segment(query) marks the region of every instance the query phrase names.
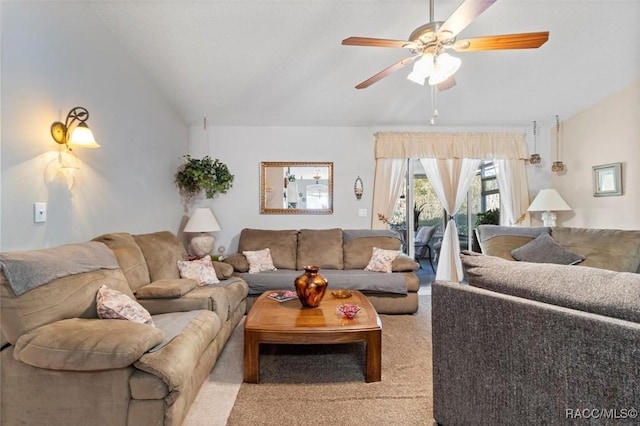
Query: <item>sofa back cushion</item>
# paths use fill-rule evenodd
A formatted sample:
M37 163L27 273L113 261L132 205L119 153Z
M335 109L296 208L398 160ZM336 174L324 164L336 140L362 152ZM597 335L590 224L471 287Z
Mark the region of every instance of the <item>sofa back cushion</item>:
M177 238L174 234L168 231L162 231L147 234L133 235L134 239L140 248L144 256L148 269L151 281L163 279L176 279L180 278L178 263L179 260L187 260L188 256L185 247Z
M500 258L465 251L460 255L470 285L501 293L559 306L636 322L640 322L640 274L609 271L602 269L573 265L544 264L508 261Z
M389 250L401 250L401 241L394 232L386 230L374 230L358 229L356 230L343 230L343 249L344 269L364 269L368 264L372 256L374 247Z
M274 266L279 269L287 269L296 270L298 230L266 230L245 228L241 232L238 245L238 253L245 251L255 251L269 248Z
M297 269L301 270L308 265L314 265L326 269L343 269L343 234L341 229L337 228L319 230L303 229L299 231L298 235L297 256Z
M479 244L483 254L500 257L509 260L515 260L511 254L512 251L532 241L543 233L550 234L550 227L528 227L510 226L488 225L479 225L476 230Z
M108 246L116 256L118 263L128 282L130 287L133 292L150 283L149 269L145 260L143 253L131 234L127 233L111 233L100 235L92 240L101 242Z
M0 272L0 319L2 326L2 332L10 343L15 344L20 336L44 325L65 319L74 318L98 318L96 308L96 297L98 289L104 284L110 288L117 290L134 298L124 275L120 269L100 269L95 271L71 275L56 279L18 296L14 294L6 278L4 271Z
M553 227L550 232L554 240L564 247L585 257L584 261L579 264L583 266L588 266L622 272L635 272L640 273L640 230L619 230Z

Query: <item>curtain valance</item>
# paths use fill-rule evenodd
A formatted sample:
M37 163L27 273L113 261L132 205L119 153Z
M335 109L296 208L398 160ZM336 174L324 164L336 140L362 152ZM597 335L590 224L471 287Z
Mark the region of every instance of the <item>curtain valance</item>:
M528 158L527 147L524 134L514 133L438 133L416 132L376 132L375 137L375 159L399 159L415 158L458 159L466 158L483 159L515 159L524 160Z

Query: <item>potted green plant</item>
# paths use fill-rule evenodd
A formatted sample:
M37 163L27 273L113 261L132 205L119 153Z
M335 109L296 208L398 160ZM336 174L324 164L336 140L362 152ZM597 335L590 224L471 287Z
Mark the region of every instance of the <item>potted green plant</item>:
M182 156L185 161L179 167L176 173L174 182L179 189L182 196L188 199L203 191L207 198L212 198L219 193L226 193L232 186L234 175L230 174L228 167L218 159L212 159L209 155L199 159L193 158L189 155Z
M497 207L496 209L491 209L485 212L478 213L476 218L475 225L474 229L480 225L487 224L500 225L500 211ZM476 234L474 231L472 245L473 251L482 252L478 241L477 240Z

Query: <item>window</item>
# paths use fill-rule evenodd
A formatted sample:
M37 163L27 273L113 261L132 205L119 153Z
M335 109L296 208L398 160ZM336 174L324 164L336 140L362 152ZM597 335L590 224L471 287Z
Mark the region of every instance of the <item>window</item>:
M390 228L400 232L407 242L406 236L410 233L414 235L420 227L443 224L433 238L436 242L441 239L444 229L446 213L424 171L419 159L410 159L407 175L408 183L405 187L408 193L403 193L397 203L392 220L390 220ZM500 197L495 166L492 161L483 161L480 166L460 209L454 217L458 231L461 249L471 248L469 234L474 228L479 213L483 213L493 209L499 209L500 203ZM414 206L411 212L406 209L408 204ZM411 244L405 244L406 249L410 249Z

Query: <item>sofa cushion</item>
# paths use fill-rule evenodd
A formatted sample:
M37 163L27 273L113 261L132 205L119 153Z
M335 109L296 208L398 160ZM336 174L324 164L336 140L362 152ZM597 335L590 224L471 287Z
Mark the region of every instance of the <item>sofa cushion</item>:
M514 262L495 257L465 251L460 255L470 285L506 294L583 311L636 322L640 322L640 275L635 273L617 272L595 268L579 266Z
M134 291L150 282L149 270L143 254L140 248L131 234L127 233L111 233L104 234L92 240L102 242L112 250L116 257L121 269L129 283L130 288Z
M174 234L168 231L155 232L155 233L136 235L133 236L144 256L148 267L151 281L155 281L161 279L175 279L180 278L177 262L179 260L187 260L188 258L184 245L176 238Z
M116 290L110 289L106 285L102 285L97 293L96 300L97 301L96 308L98 315L101 319L112 319L125 320L153 325L153 321L149 312L132 298Z
M253 273L275 271L277 268L274 266L269 247L261 250L251 251L246 250L242 252L249 264L249 273Z
M135 293L136 299L172 298L177 298L181 297L198 286L198 281L191 279L165 279L163 280L158 280L139 289Z
M547 234L541 234L532 241L516 249L512 250L511 255L515 260L536 263L549 263L569 265L573 265L583 261L584 257L573 252L565 248L553 240L551 236Z
M388 250L374 247L372 251L372 255L367 265L364 269L368 271L377 272L392 273L392 262L402 253L397 250Z
M123 368L132 364L150 349L162 342L164 334L161 330L145 324L128 321L72 318L45 325L22 335L15 345L14 356L17 360L36 367L57 370L87 371Z
M296 270L297 242L298 230L265 230L244 228L241 232L238 245L238 253L245 251L255 251L269 247L275 268L286 269Z
M372 255L373 247L376 247L389 250L400 250L401 246L401 241L395 234L390 231L378 230L344 230L343 256L344 262L344 269L364 269L370 261Z
M43 325L66 319L79 317L84 318L98 318L96 308L96 294L99 288L104 284L129 296L133 297L127 281L120 269L102 269L95 271L63 277L31 290L20 296L16 296L8 285L4 272L0 270L0 320L3 332L9 342L15 344L20 336Z
M215 284L219 282L216 271L209 256L202 257L204 258L190 261L182 260L178 260L178 266L180 278L187 279L193 279L200 285L204 285Z
M566 248L585 257L585 261L579 265L594 267L623 272L640 272L640 230L622 230L575 228L553 227L550 232L554 240Z
M532 241L542 233L550 234L550 228L546 227L528 227L510 226L488 225L479 225L476 230L479 244L483 254L500 257L509 260L514 260L511 254L512 251Z
M305 229L300 230L298 234L297 257L297 269L302 270L305 266L312 265L327 269L343 269L343 247L342 230L337 228L317 230Z

